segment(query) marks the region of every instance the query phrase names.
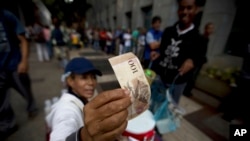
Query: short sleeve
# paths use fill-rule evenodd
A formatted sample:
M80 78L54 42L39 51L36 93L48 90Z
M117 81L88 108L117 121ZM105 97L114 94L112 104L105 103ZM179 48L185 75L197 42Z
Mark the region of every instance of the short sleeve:
M156 41L154 39L152 33L148 32L146 35L146 42L149 44Z
M23 25L22 24L15 15L10 12L6 11L5 10L5 15L6 17L9 21L10 23L11 21L12 27L17 35L24 34L25 33L25 29Z

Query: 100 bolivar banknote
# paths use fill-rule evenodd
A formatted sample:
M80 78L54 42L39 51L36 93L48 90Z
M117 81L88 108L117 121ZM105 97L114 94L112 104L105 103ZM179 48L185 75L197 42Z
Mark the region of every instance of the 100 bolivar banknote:
M129 115L128 119L134 118L149 108L151 93L149 84L145 76L144 71L138 59L134 54L129 52L125 54L110 58L109 61L113 69L121 87L121 88L126 89L130 91L131 98L133 99L133 103L132 104L129 108Z

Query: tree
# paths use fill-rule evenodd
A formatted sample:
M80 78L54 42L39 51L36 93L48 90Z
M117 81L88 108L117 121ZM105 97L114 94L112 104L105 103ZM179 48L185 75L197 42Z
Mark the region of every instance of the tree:
M86 2L86 0L42 0L44 3L48 8L52 14L53 15L58 17L59 19L67 21L71 21L77 19L79 20L80 19L85 17L85 14L87 10L89 5Z

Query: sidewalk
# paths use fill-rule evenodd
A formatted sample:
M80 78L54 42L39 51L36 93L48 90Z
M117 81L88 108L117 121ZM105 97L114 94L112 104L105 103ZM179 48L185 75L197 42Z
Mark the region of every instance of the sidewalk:
M32 88L40 111L39 115L35 118L31 120L28 119L25 109L25 101L19 94L12 90L11 102L17 118L17 122L19 126L19 130L9 137L6 141L28 141L26 140L35 141L45 141L45 127L43 107L46 99L61 95L60 94L62 86L60 81L60 77L63 72L59 67L57 60L53 60L49 62L44 63L38 62L35 50L32 48L30 58L30 74L32 82ZM208 141L226 139L227 129L224 125L220 127L221 121L217 119L218 113L211 113L207 105L198 101L207 101L208 104L212 103L213 106L219 102L211 98L210 99L204 94L197 90L193 90L195 98L188 98L183 96L181 99L180 104L187 112L183 119L181 123L181 127L175 132L164 135L163 136L164 141ZM93 61L94 65L102 71L104 75L102 77L98 77L98 81L100 85L98 87L98 91L106 90L116 88L120 86L117 81L113 71L107 60L107 59L111 57L100 52L96 52L91 49L85 49L81 52L71 52L71 56L83 56ZM207 125L199 127L199 125L203 125ZM203 131L200 129L206 129ZM212 125L213 127L209 127Z

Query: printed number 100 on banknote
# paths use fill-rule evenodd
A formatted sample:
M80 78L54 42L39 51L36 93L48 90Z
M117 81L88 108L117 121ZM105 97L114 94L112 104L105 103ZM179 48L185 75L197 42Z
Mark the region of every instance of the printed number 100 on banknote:
M114 71L120 85L122 89L128 89L130 92L131 98L133 99L133 103L132 104L129 108L129 115L128 119L134 118L143 112L148 109L149 106L151 93L149 84L145 76L144 71L137 57L132 53L127 53L122 55L110 58L109 61Z

